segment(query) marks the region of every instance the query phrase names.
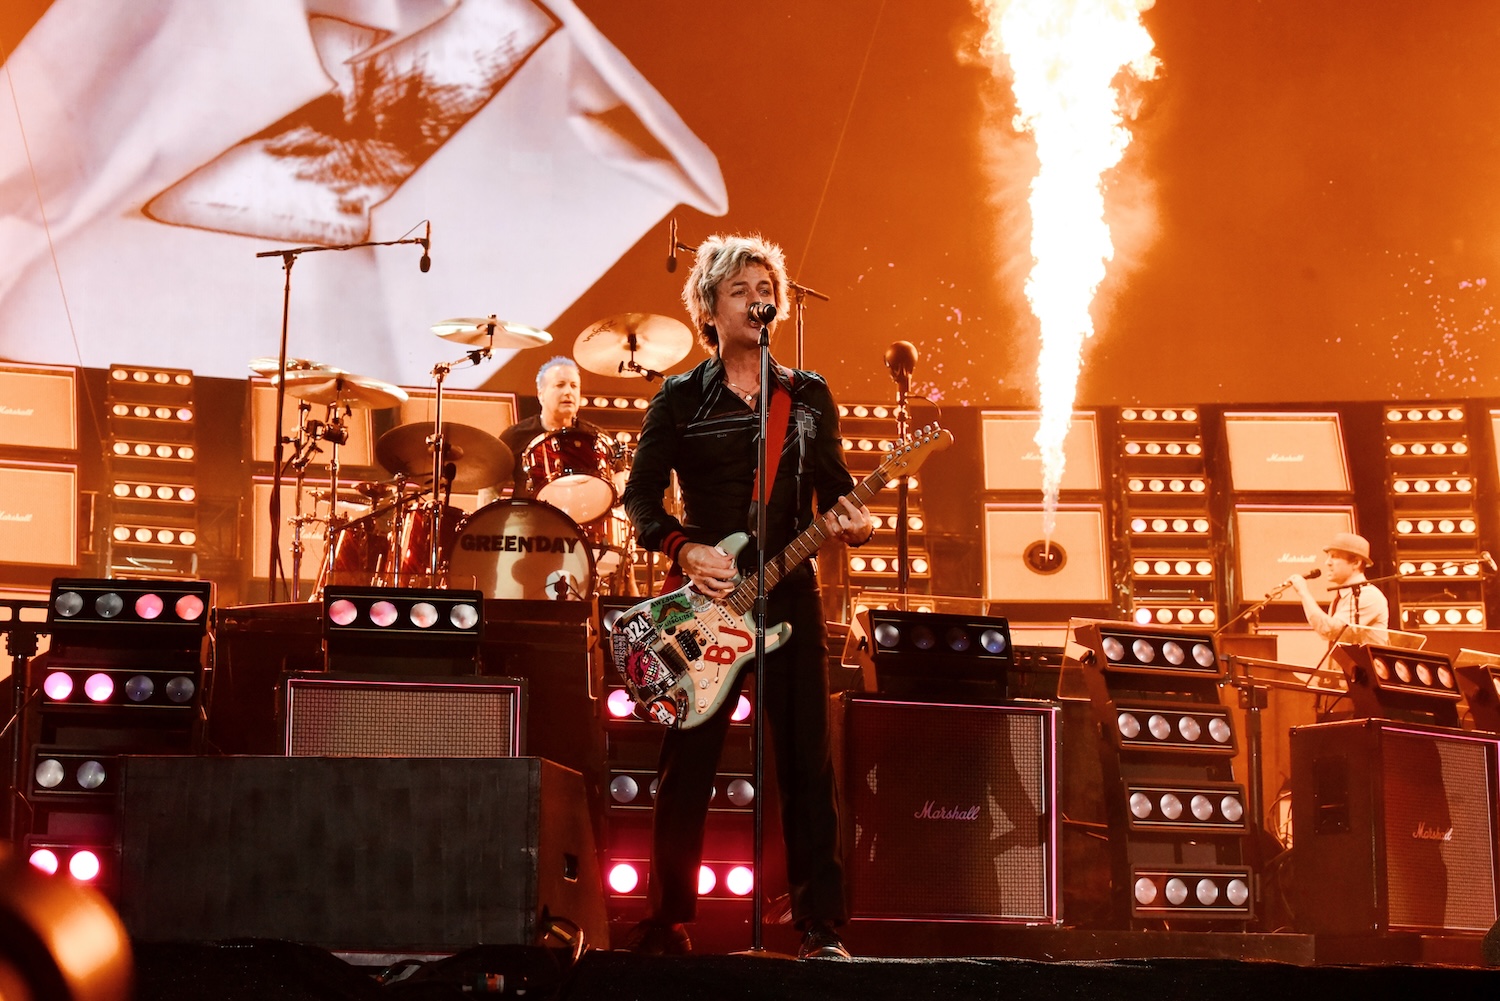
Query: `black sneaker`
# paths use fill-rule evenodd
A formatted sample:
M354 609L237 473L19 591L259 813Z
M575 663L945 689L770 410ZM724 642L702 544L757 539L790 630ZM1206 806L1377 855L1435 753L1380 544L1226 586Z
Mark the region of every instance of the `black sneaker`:
M798 953L798 959L850 959L850 954L832 925L824 921L815 921L807 928Z
M692 950L691 942L684 925L680 923L669 924L651 920L646 920L637 924L626 936L621 948L625 951L646 955L677 956L690 954Z

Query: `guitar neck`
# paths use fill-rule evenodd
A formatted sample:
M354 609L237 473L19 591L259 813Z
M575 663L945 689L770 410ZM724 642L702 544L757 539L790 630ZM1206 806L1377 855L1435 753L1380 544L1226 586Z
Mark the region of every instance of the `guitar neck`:
M789 573L814 554L829 537L822 517L814 517L813 522L773 559L766 561L766 589L768 593ZM725 602L740 615L748 614L753 608L757 590L757 576L753 573L743 579ZM847 495L858 504L867 504L888 481L884 464L866 477Z

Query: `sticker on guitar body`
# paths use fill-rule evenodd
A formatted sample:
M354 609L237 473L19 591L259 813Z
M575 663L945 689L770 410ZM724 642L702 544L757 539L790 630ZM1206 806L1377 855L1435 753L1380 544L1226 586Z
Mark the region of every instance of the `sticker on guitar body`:
M706 662L721 665L731 664L742 655L750 650L754 645L752 636L748 632L725 625L720 627L718 639L727 637L733 640L735 645L716 643L709 646L703 651L702 658Z

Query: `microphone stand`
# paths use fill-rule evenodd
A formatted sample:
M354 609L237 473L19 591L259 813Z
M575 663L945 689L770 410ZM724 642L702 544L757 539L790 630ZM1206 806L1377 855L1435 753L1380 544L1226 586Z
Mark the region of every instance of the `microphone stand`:
M753 732L753 775L755 794L753 805L753 861L754 881L752 915L752 952L763 952L763 894L764 833L763 784L765 772L764 749L765 719L765 640L768 599L766 585L766 542L768 527L767 501L774 486L766 481L769 421L768 416L772 393L769 332L767 325L762 323L759 341L760 389L758 420L758 495L756 499L757 583L755 606L755 696Z
M794 319L795 337L795 367L799 369L804 368L804 319L805 297L809 295L826 302L831 301L828 296L792 280L788 279L788 285L793 293L795 309Z
M908 505L909 477L904 473L899 476L897 487L896 531L897 549L897 592L900 597L901 609L910 609L907 599L910 578ZM910 416L908 405L909 373L903 372L897 380L896 433L898 441L904 441L909 432Z
M300 254L326 251L343 251L365 247L388 246L404 244L424 244L422 239L410 238L388 241L369 241L335 246L313 245L256 253L256 258L281 257L285 274L276 384L275 414L275 438L273 454L273 478L268 515L270 519L268 577L268 600L275 603L278 591L277 582L285 577L280 556L280 540L282 465L285 444L283 416L288 350L289 310L292 268Z

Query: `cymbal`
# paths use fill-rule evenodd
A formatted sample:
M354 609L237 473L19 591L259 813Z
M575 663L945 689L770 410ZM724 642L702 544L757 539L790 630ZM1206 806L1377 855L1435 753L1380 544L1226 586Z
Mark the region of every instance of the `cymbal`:
M456 343L472 346L483 346L488 343L495 347L524 349L546 345L552 342L552 335L546 331L513 321L498 320L493 317L483 318L457 318L440 321L431 327L432 332L443 339ZM489 341L491 327L493 327L493 341Z
M596 374L629 377L646 374L644 370L659 371L669 368L687 356L693 343L692 333L683 322L664 316L639 312L619 314L596 321L580 334L574 344L574 357L580 367Z
M396 406L408 400L408 394L398 386L333 368L320 368L286 373L286 391L289 395L318 404L338 404L371 409L384 409Z
M473 491L505 481L512 475L514 457L508 447L493 435L468 425L443 422L446 458L457 467L452 489L462 492ZM392 474L403 473L417 481L430 484L432 477L433 455L427 440L435 433L432 421L397 426L383 434L376 443L376 459Z
M254 358L249 363L249 368L257 374L263 377L275 376L280 371L280 363L278 357L271 356ZM286 370L290 372L318 369L337 372L342 370L312 360L289 357L286 361Z

